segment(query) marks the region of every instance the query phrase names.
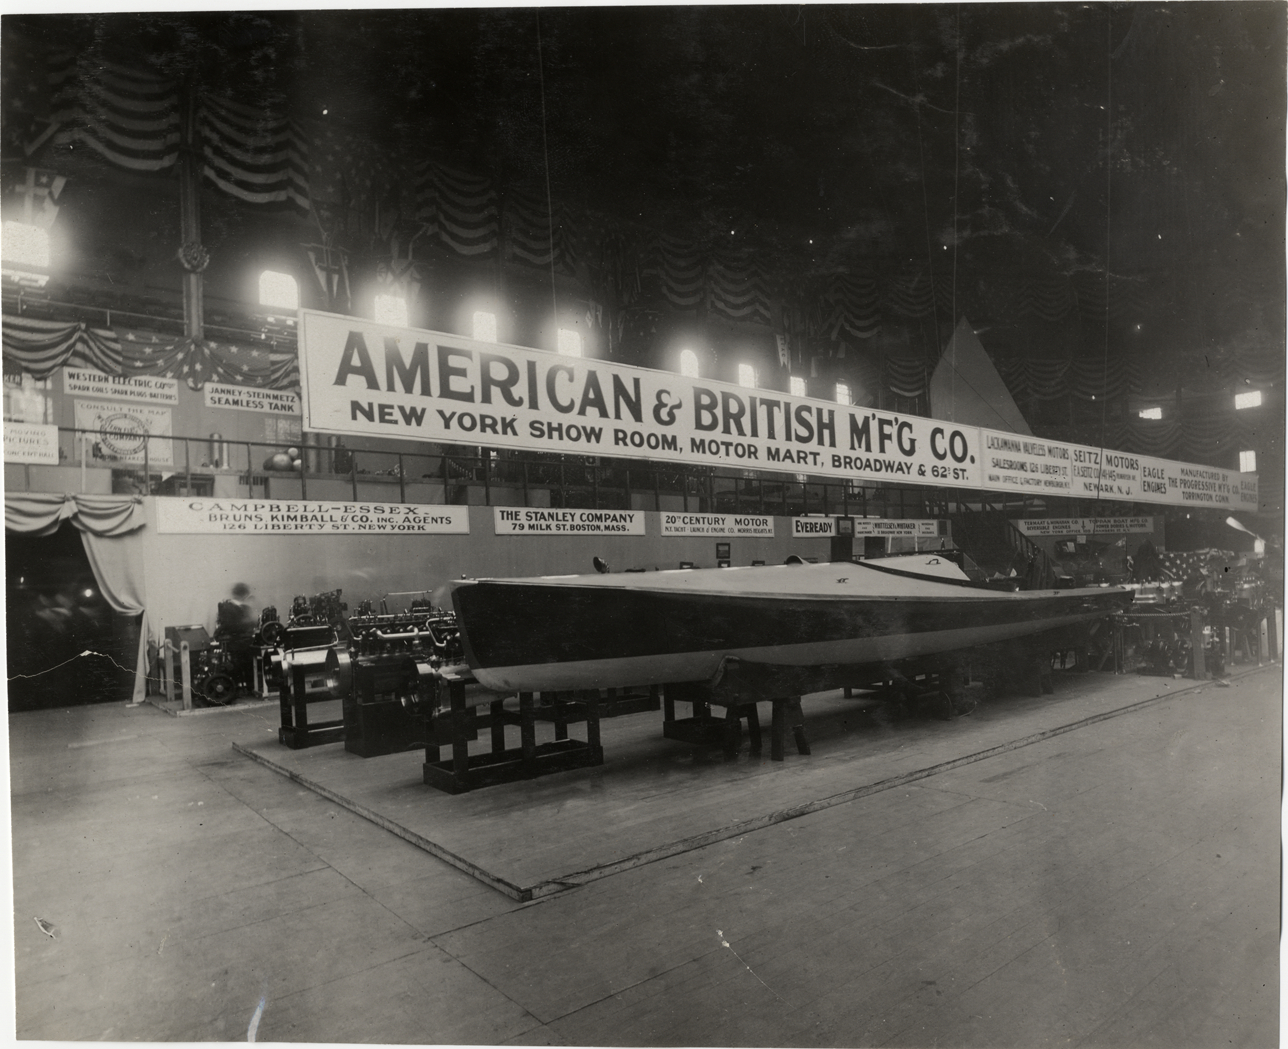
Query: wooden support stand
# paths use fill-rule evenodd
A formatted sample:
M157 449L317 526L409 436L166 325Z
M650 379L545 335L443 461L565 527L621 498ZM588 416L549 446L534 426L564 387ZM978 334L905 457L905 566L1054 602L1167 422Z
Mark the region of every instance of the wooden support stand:
M280 671L279 694L281 718L278 741L292 749L301 749L343 740L345 733L343 718L310 723L307 708L310 703L339 699L321 681L325 671L326 648L289 651L284 658Z
M475 680L467 672L445 671L441 676L449 691L450 759L440 760L441 746L433 735L427 743L423 782L453 795L482 787L578 768L604 764L599 725L599 696L597 692L543 694L556 727L556 741L536 743L536 715L534 693L518 693L518 710L506 709L503 696L487 704L491 747L490 753L470 755L468 747L474 716L466 701L466 688ZM587 737L584 742L567 738L567 725L584 721ZM505 727L516 724L520 731L520 747L506 748Z
M786 673L775 673L775 667L746 664L731 656L723 661L720 669L710 682L683 683L665 686L663 737L699 745L721 746L726 757L735 758L741 747L743 718L747 721L751 754L762 753L761 728L756 703L765 700L771 702L771 760L784 761L786 734L790 727L799 754L808 755L811 750L805 736L800 695L781 695L781 690L789 685L794 668L788 668ZM691 703L692 715L687 718L676 718L676 701ZM709 712L712 705L725 707L725 717L716 717Z

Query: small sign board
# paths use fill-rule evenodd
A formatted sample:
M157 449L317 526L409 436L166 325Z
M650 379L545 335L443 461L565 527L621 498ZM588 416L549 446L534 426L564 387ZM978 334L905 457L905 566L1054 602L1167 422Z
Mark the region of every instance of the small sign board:
M59 447L57 426L52 424L28 423L4 421L4 461L18 463L57 465L59 461Z
M645 515L643 511L503 507L494 507L495 535L645 535Z

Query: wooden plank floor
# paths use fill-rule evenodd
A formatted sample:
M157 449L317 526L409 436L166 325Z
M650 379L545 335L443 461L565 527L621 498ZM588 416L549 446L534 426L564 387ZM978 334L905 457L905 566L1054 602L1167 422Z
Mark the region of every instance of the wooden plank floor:
M735 761L725 761L719 751L661 739L661 713L647 712L602 722L605 766L555 774L453 796L422 785L420 752L362 759L335 744L295 751L263 739L235 744L238 750L446 860L516 899L532 899L865 796L944 773L955 764L980 760L1203 686L1179 679L1070 673L1055 674L1056 694L1038 698L1008 696L981 704L970 714L947 722L923 718L893 721L889 709L870 700L847 699L838 691L807 698L804 705L813 754L798 756L790 743L784 763L749 755L746 744ZM310 719L328 717L327 703L310 707ZM554 738L551 725L538 725L538 742ZM486 751L486 731L470 752Z

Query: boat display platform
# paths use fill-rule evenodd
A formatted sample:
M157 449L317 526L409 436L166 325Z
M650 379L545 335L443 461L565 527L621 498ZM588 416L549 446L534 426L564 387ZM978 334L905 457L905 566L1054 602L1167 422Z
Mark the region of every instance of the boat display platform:
M806 696L802 706L812 753L775 761L744 746L732 760L717 746L703 747L663 738L661 715L649 710L605 721L601 730L605 764L453 795L426 786L422 778L423 748L366 760L346 751L342 742L295 751L271 740L232 744L235 750L414 844L518 901L532 900L643 865L883 791L907 787L966 764L984 760L1113 718L1138 714L1161 702L1219 702L1230 693L1217 682L1093 672L1055 671L1053 694L1040 697L1009 695L980 701L970 713L944 721L929 717L899 717L893 707L858 692L850 699L840 690ZM554 737L553 725L538 725L538 743ZM486 740L470 744L470 753L486 751Z

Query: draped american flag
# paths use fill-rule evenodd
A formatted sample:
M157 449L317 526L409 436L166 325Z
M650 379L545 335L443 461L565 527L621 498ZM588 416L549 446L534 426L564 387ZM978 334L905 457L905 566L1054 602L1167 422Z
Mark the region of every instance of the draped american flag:
M209 94L202 94L198 109L198 127L201 143L203 177L225 193L254 204L290 204L306 212L310 204L309 150L303 134L295 122L272 110L253 108Z
M473 256L488 255L496 252L499 241L499 214L497 193L489 179L479 177L430 161L426 161L417 166L413 183L413 192L416 203L415 217L424 224L442 244L459 254Z
M334 236L343 233L360 235L374 231L377 214L382 208L395 210L390 199L400 187L400 180L394 176L394 164L385 148L377 148L369 138L330 121L312 120L304 127L310 138L310 196L324 234Z
M557 203L551 208L543 191L521 187L511 189L505 198L503 218L509 249L513 258L532 265L545 267L553 264L570 272L576 263L575 249L576 233L566 209Z
M45 379L59 367L69 364L79 364L107 373L116 372L121 366L122 350L117 334L110 328L91 327L83 322L71 322L39 319L6 313L3 318L3 342L5 362L40 379Z
M175 82L148 72L67 52L58 52L50 56L48 70L51 93L51 119L56 129L54 139L60 145L85 144L113 164L138 171L162 171L173 167L178 160L181 135L179 92Z

